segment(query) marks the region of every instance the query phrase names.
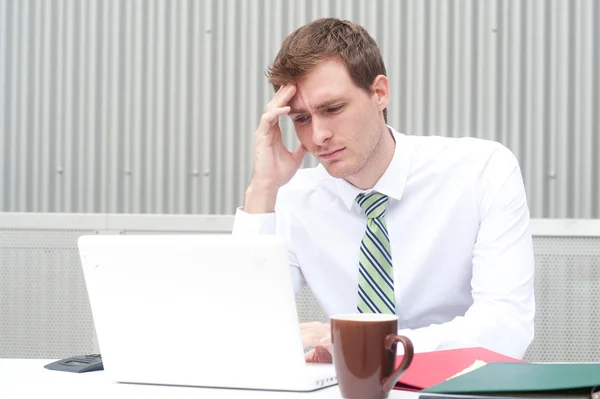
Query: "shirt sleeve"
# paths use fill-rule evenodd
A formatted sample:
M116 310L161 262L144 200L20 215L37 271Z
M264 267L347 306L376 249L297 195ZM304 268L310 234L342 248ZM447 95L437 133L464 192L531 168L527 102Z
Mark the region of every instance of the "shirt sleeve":
M232 233L234 235L280 235L286 244L288 255L288 261L292 278L292 283L294 288L294 292L297 293L303 288L306 283L297 258L290 248L290 234L291 226L286 225L284 216L275 213L259 214L249 214L243 211L242 208L238 208L236 212Z
M473 303L464 316L457 317L449 322L413 330L401 330L398 334L407 336L414 341L415 351L420 352L466 347L483 347L516 358L522 358L533 338L535 306L534 293L534 259L532 239L529 227L529 214L521 172L516 159L508 149L503 148L493 155L482 177L479 200L480 226L474 247L472 264L473 272L471 284Z

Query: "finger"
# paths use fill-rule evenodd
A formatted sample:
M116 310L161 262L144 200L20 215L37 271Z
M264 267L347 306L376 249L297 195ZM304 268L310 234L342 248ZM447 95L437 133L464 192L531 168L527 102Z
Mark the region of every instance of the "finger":
M265 126L273 126L278 120L278 118L289 113L291 108L288 106L284 106L286 107L277 108L273 110L267 112L263 114L260 121L260 125Z
M301 163L306 155L308 151L301 143L292 155L298 163Z
M312 329L307 329L301 330L301 337L304 347L308 347L321 345L321 343L325 338L325 343L330 342L328 337L329 333L321 328L314 328Z
M274 103L275 103L276 99L280 97L282 93L285 89L286 85L282 85L277 91L271 99L265 106L265 112L266 112L272 108Z
M322 336L326 335L331 333L331 329L330 324L323 323L319 322L311 322L307 323L300 323L300 331L307 331L311 330L317 332ZM306 152L306 149L296 149L295 153L297 152L301 153L302 151Z
M312 322L300 323L300 330L304 330L305 329L319 327L323 325L323 323L314 321L316 322ZM298 151L298 150L299 149L295 150Z
M329 342L321 345L319 346L325 349L329 352L332 353L333 351L333 346L331 342Z
M314 352L315 352L311 359L313 362L320 363L333 363L333 358L332 353L325 348L323 347L318 346L314 348Z
M313 349L305 353L305 361L308 363L315 363L316 361L315 350Z
M308 333L306 334L302 334L302 340L303 346L304 348L311 347L319 345L322 337L323 336L318 334L312 333Z
M328 334L327 335L321 338L320 343L321 346L330 345L331 345L331 336L332 335Z
M293 84L289 84L279 90L271 101L267 105L267 110L272 110L270 109L286 106L291 99L296 93L296 86Z
M277 106L283 106L288 104L288 103L293 97L296 93L296 86L295 84L291 84L287 86L283 92L279 100L281 101L280 105Z
M280 87L278 91L277 89L277 91L273 97L271 101L272 101L279 98L286 89L286 87L289 85L285 84L281 86Z

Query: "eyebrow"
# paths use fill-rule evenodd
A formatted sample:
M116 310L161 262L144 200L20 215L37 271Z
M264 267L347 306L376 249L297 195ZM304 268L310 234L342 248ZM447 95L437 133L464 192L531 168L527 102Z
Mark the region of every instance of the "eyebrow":
M321 110L325 108L327 108L337 103L338 103L346 101L343 97L338 97L340 98L336 98L323 101L318 105L316 106L316 110ZM297 114L308 113L308 111L304 109L290 109L292 110L288 113L291 114Z

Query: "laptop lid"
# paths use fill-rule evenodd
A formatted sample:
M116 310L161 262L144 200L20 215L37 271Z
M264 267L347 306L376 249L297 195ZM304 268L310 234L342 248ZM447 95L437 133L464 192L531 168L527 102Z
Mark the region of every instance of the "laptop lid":
M324 385L307 376L289 267L284 243L275 236L188 235L97 235L81 237L78 242L85 279L105 369L116 381L181 385L293 390L315 389Z

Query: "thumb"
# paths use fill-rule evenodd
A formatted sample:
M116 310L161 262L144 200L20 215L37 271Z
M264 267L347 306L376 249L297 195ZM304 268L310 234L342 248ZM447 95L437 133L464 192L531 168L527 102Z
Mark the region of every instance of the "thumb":
M321 363L333 363L332 353L326 348L319 346L318 346L314 348L314 361L312 362Z
M317 359L316 358L315 353L315 349L311 349L311 350L305 353L305 361L308 363L315 363Z
M299 145L293 153L294 154L292 154L295 160L299 163L301 163L303 160L308 151L302 144L299 144Z
M321 341L319 347L324 349L328 351L331 355L333 351L333 346L330 337L328 336L329 337L324 337Z

